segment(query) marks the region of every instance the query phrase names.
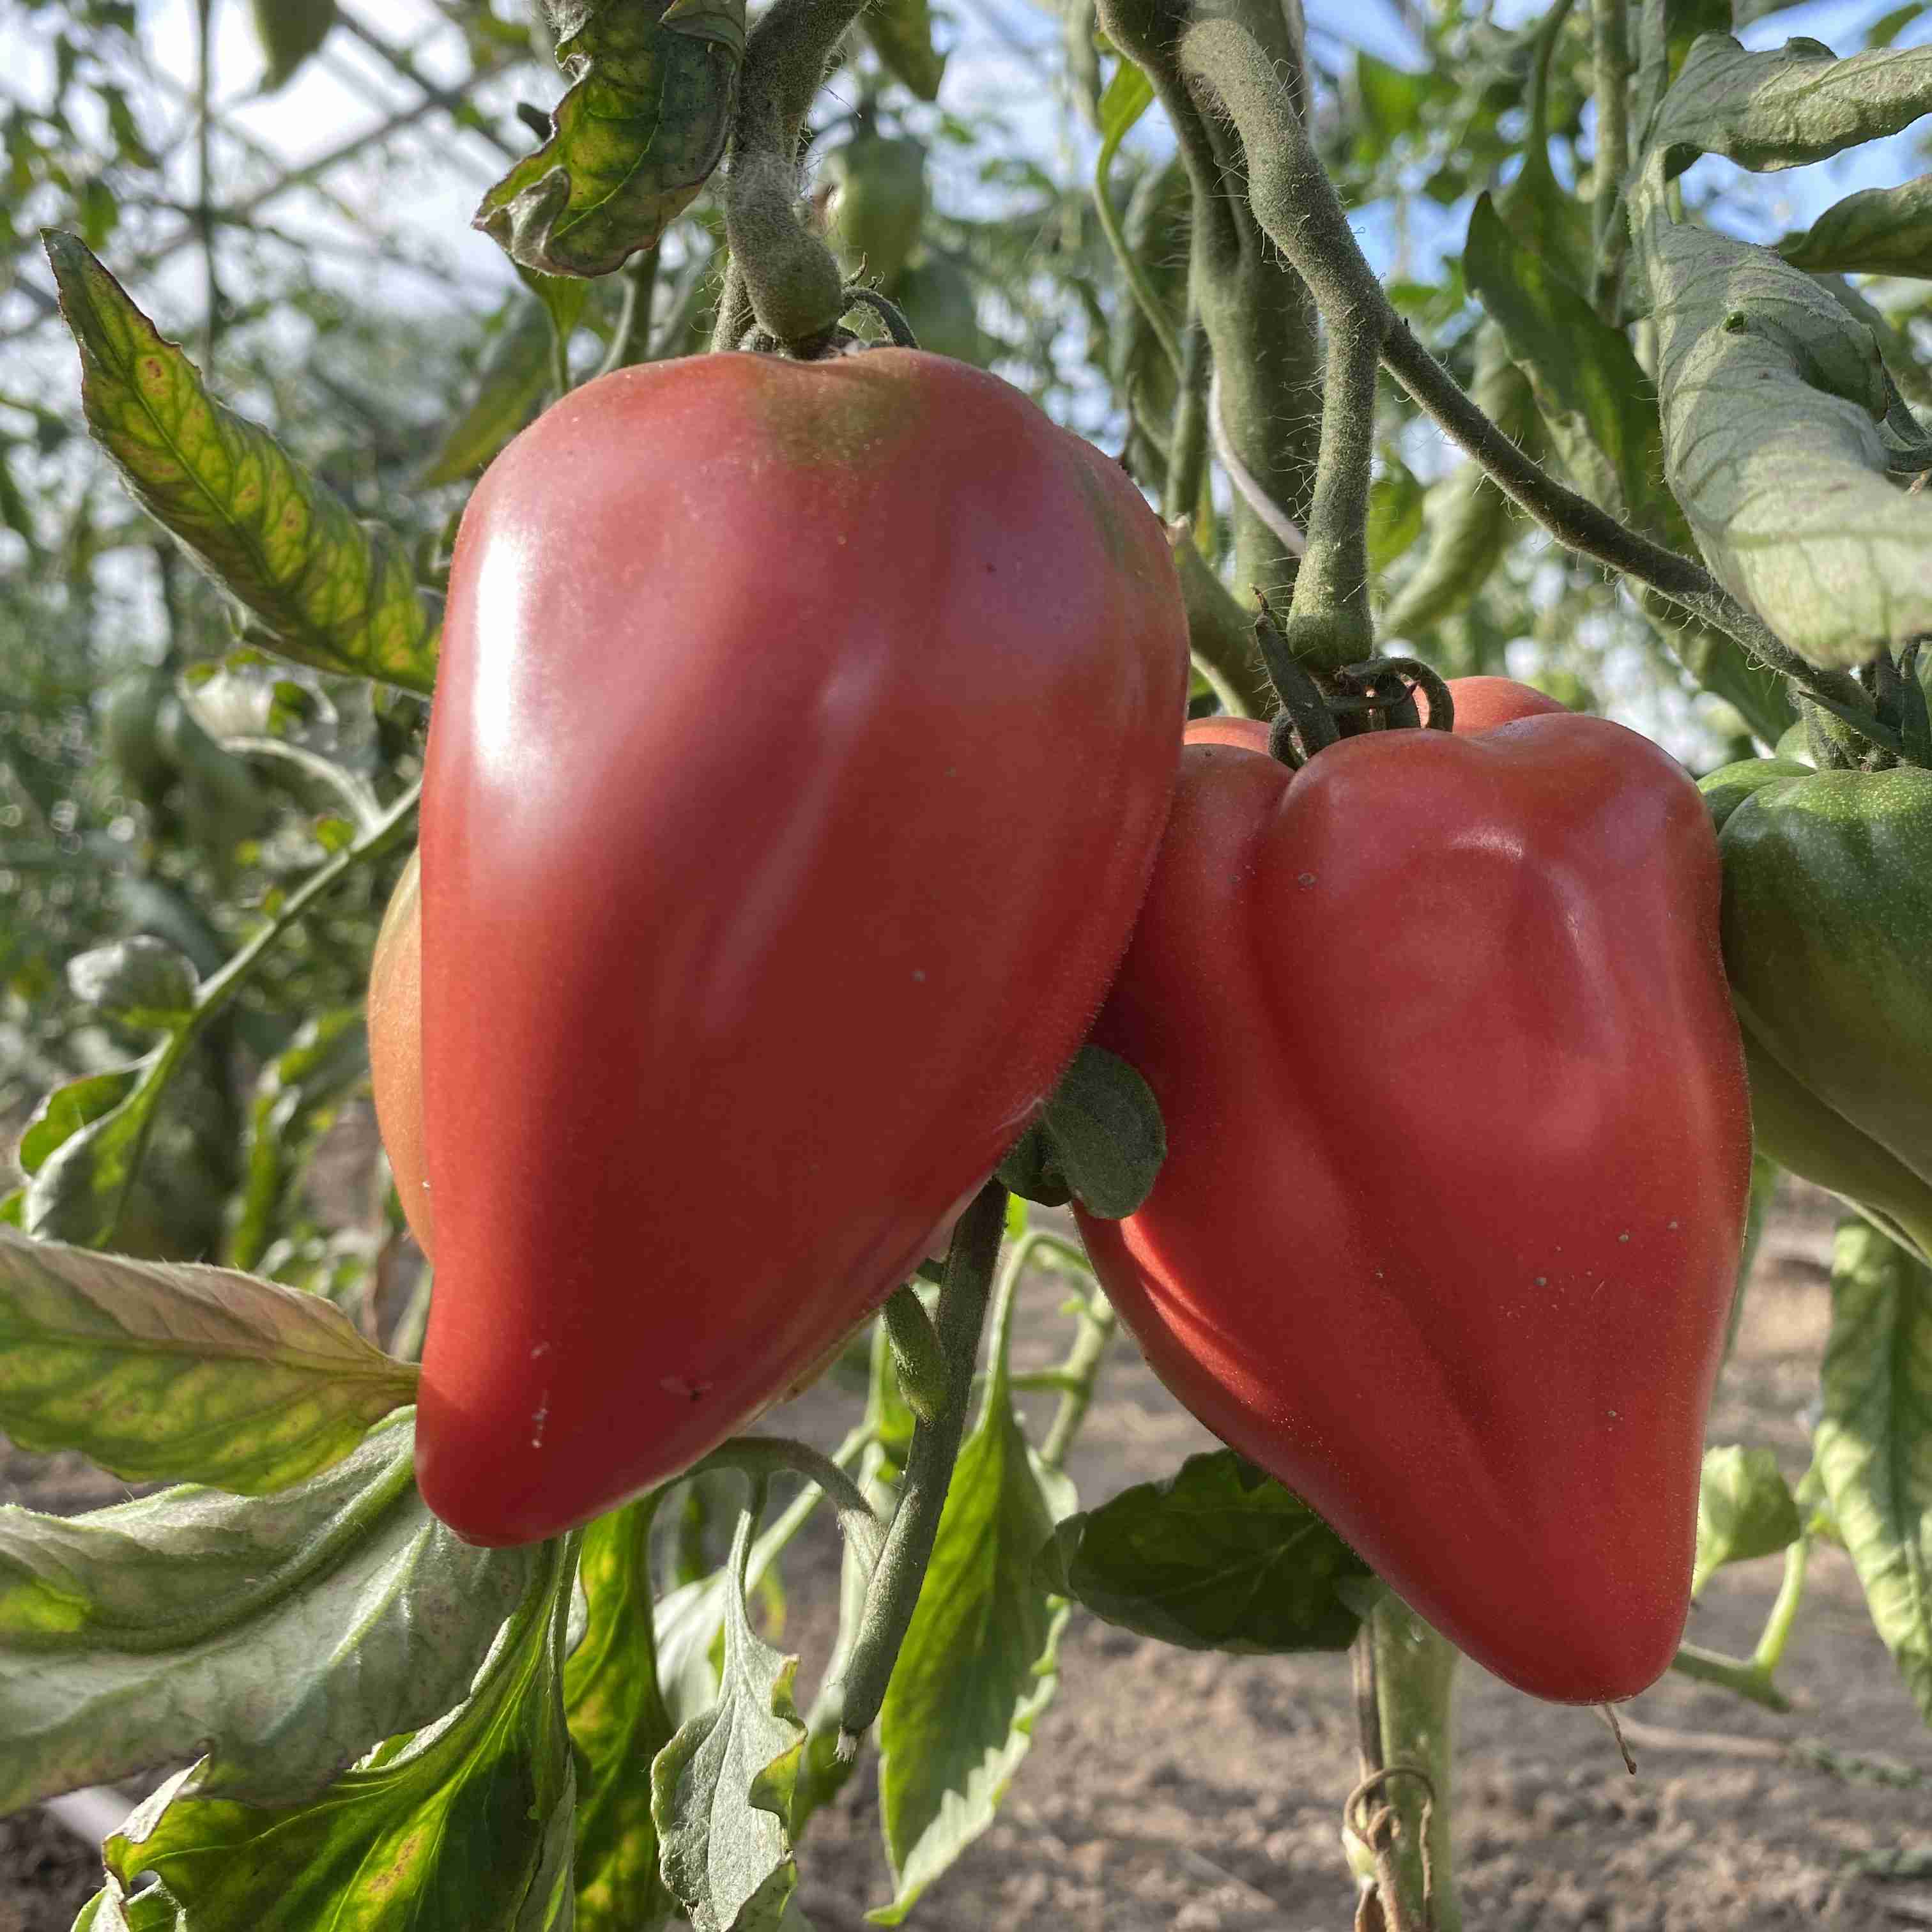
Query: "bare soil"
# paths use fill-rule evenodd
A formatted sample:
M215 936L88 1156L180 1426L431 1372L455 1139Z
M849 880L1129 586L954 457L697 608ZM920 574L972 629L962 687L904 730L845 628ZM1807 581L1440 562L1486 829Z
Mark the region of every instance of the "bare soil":
M1848 1560L1831 1549L1816 1553L1798 1626L1780 1676L1796 1708L1780 1716L1673 1674L1624 1710L1637 1729L1637 1776L1627 1776L1606 1730L1592 1712L1539 1704L1466 1665L1459 1694L1458 1870L1468 1932L1711 1932L1806 1926L1849 1932L1932 1926L1932 1783L1895 1789L1793 1762L1778 1747L1801 1739L1932 1777L1932 1742L1870 1626ZM913 1922L937 1932L1040 1926L1099 1932L1346 1932L1354 1898L1339 1846L1339 1807L1356 1776L1347 1664L1339 1658L1232 1660L1184 1653L1075 1614L1061 1652L1062 1682L998 1822L920 1904ZM1828 1321L1831 1204L1795 1188L1774 1218L1712 1420L1712 1441L1769 1446L1794 1481L1808 1462L1805 1421ZM1123 1339L1070 1465L1084 1503L1168 1472L1211 1440L1175 1406ZM814 1823L802 1851L802 1905L820 1932L857 1932L866 1910L890 1896L872 1777L862 1774ZM43 1812L0 1820L0 1932L63 1932L98 1880L94 1855ZM814 1524L790 1554L788 1646L800 1651L807 1686L824 1660L836 1610L836 1545L829 1527ZM1720 1573L1693 1617L1694 1640L1736 1654L1749 1654L1775 1592L1780 1566L1774 1558ZM69 1512L128 1493L76 1457L27 1457L0 1444L0 1500ZM1052 1290L1031 1297L1018 1341L1023 1366L1047 1366L1066 1342ZM848 1420L838 1397L816 1392L787 1414L787 1426L830 1443Z

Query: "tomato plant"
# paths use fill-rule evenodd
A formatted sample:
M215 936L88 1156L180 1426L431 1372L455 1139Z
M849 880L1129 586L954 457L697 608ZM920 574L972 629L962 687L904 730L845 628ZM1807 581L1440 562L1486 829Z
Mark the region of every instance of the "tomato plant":
M1139 1808L1186 1816L1250 1905L1400 1932L1544 1918L1723 1922L1774 1834L1784 1895L1828 1919L1916 1864L1924 1740L1888 1724L1879 1646L1832 1630L1855 1579L1906 1694L1932 1718L1932 993L1931 313L1922 184L1880 180L1932 95L1915 7L1853 6L1847 58L1741 10L1446 0L1315 28L1269 0L1094 0L1026 29L917 0L545 0L370 10L334 0L154 9L82 0L0 13L10 82L0 424L0 1099L19 1172L0 1200L0 1918L61 1829L102 1840L98 1897L28 1900L35 1924L737 1932L907 1920L1047 1749L1054 1825L962 1870L977 1921L1177 1911ZM1544 1785L1622 1776L1596 1718L1666 1670L1761 1713L1748 1740L1657 1701L1605 1714L1629 1753L1768 1756L1764 1807L1677 1781L1682 1832ZM1561 1857L1488 1828L1455 1843L1462 1652L1510 1681L1476 1687L1477 1790L1567 1836ZM422 223L496 149L467 253ZM1177 1465L1154 1370L1218 1440ZM314 141L350 70L389 106ZM1840 1197L1827 1286L1809 1198L1787 1173ZM802 1867L812 1822L883 1851ZM1837 205L1812 164L1858 148L1858 192ZM1300 1736L1349 1733L1354 1790Z
M1293 772L1268 758L1253 724L1195 724L1149 902L1094 1037L1138 1067L1161 1102L1168 1152L1150 1198L1124 1222L1082 1221L1082 1234L1111 1298L1164 1381L1216 1434L1313 1504L1414 1609L1492 1671L1542 1696L1588 1703L1630 1696L1668 1666L1688 1611L1704 1424L1740 1255L1750 1152L1742 1055L1719 954L1716 845L1692 782L1647 740L1490 680L1470 693L1471 731L1396 730L1343 740Z

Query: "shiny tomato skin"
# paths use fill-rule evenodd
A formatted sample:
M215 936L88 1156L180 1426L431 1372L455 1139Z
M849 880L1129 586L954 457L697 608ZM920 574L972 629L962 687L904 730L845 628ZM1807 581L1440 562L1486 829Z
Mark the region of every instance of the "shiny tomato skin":
M1097 1010L1144 892L1172 788L1188 674L1185 620L1160 524L1118 468L996 378L939 358L890 349L813 364L730 354L628 368L578 389L508 446L467 507L454 554L422 809L423 1097L438 1276L423 1360L417 1472L429 1506L467 1539L506 1544L553 1534L679 1472L749 1418L892 1291L1042 1102Z
M1094 1038L1137 1066L1162 1106L1169 1151L1149 1200L1125 1222L1080 1222L1106 1289L1162 1379L1208 1428L1312 1502L1412 1606L1490 1671L1544 1698L1592 1702L1633 1695L1668 1666L1687 1615L1703 1430L1741 1249L1750 1153L1743 1064L1718 952L1717 853L1688 777L1649 741L1612 724L1530 705L1527 692L1510 719L1462 735L1397 730L1346 740L1294 773L1266 758L1255 727L1220 720L1193 726L1154 884ZM1480 692L1492 716L1512 700Z

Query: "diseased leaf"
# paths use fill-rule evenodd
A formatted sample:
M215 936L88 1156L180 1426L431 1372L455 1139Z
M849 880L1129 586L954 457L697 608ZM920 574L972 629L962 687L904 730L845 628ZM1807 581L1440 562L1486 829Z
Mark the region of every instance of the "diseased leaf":
M1932 173L1893 187L1864 189L1828 208L1809 230L1780 242L1779 250L1786 261L1808 272L1887 274L1932 280Z
M1074 1502L1071 1484L1038 1462L1015 1419L1004 1380L996 1378L956 1466L920 1596L879 1718L880 1819L896 1885L891 1903L868 1914L872 1923L900 1924L923 1892L990 1824L1030 1744L1034 1726L1057 1688L1058 1646L1068 1612L1036 1573L1036 1552Z
M1928 1722L1932 1724L1932 1273L1862 1220L1851 1219L1840 1224L1833 1256L1833 1321L1822 1366L1823 1413L1815 1436L1816 1462L1832 1514L1859 1577L1874 1622Z
M549 13L558 35L556 58L572 84L554 112L552 135L487 194L474 220L520 265L553 275L592 276L608 272L656 241L708 179L723 154L746 40L744 0L550 0Z
M782 1656L752 1633L743 1600L752 1524L748 1512L741 1517L734 1541L724 1611L724 1664L718 1700L712 1708L684 1724L651 1766L652 1814L660 1838L662 1875L700 1932L770 1932L779 1924L798 1878L789 1831L792 1798L806 1732L793 1702L796 1658Z
M277 1805L309 1798L375 1742L436 1719L463 1699L494 1634L517 1606L542 1560L540 1550L479 1550L464 1544L427 1513L412 1483L412 1427L398 1416L328 1470L271 1498L239 1498L198 1488L173 1490L70 1519L0 1508L0 1814L58 1792L206 1750L185 1791Z
M1932 46L1869 50L1840 60L1821 41L1796 37L1775 51L1750 52L1728 34L1712 34L1697 40L1660 106L1648 137L1673 175L1700 153L1715 153L1753 170L1774 170L1822 161L1846 148L1894 134L1932 110Z
M472 1932L564 1932L572 1924L571 1870L574 1770L558 1684L571 1601L567 1543L514 1553L527 1586L504 1607L515 1612L464 1702L446 1720L380 1750L334 1780L310 1802L271 1805L202 1796L206 1766L193 1768L158 1790L105 1846L108 1900L118 1910L150 1874L159 1884L132 1909L163 1906L162 1927L248 1928L250 1932L314 1932L316 1928L460 1927Z
M165 341L103 266L73 236L50 230L43 236L67 321L80 351L83 408L91 433L117 464L131 494L179 542L191 558L248 613L244 637L280 655L326 671L374 678L427 694L434 679L436 617L418 588L407 551L392 533L362 524L336 494L295 465L268 434L215 401L180 348Z
M1063 1522L1039 1559L1046 1581L1106 1621L1187 1648L1240 1654L1282 1654L1346 1648L1360 1622L1349 1597L1371 1578L1367 1565L1301 1500L1225 1449L1189 1458L1172 1478L1126 1489L1096 1509Z
M323 1300L224 1270L138 1262L35 1240L0 1226L0 1428L23 1448L78 1450L128 1481L190 1479L242 1494L263 1495L309 1478L353 1452L370 1424L414 1399L416 1371L367 1343L338 1309Z
M575 1820L576 1911L579 1932L650 1932L671 1922L676 1909L658 1874L659 1844L652 1814L649 1766L674 1733L658 1682L648 1544L658 1498L654 1494L596 1520L584 1532L578 1571L590 1610L586 1630L564 1668L564 1697L572 1736L583 1756Z
M1731 1447L1706 1450L1700 1482L1693 1596L1700 1594L1712 1574L1724 1565L1777 1553L1796 1540L1802 1529L1796 1503L1771 1450Z
M1888 385L1872 335L1815 282L1772 253L1696 226L1672 223L1664 208L1661 182L1652 176L1636 210L1637 245L1651 290L1666 476L1712 572L1807 661L1824 666L1856 664L1932 628L1932 495L1909 496L1890 481L1879 424L1887 410Z

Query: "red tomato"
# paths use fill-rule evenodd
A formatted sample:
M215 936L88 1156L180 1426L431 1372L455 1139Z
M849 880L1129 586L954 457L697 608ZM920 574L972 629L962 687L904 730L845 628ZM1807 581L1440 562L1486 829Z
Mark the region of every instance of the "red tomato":
M887 350L818 364L729 354L628 368L578 390L516 440L489 470L466 512L454 556L422 810L423 1110L438 1264L418 1420L418 1479L429 1505L467 1538L501 1544L553 1534L681 1470L754 1414L904 1280L936 1226L976 1189L1050 1091L1099 1004L1144 892L1172 790L1188 675L1185 620L1161 526L1119 470L1000 380L940 358Z
M1158 1374L1208 1426L1316 1507L1410 1605L1491 1671L1543 1697L1588 1702L1632 1695L1668 1666L1687 1613L1703 1426L1740 1253L1750 1155L1744 1066L1719 954L1718 854L1694 785L1665 753L1619 725L1532 706L1525 692L1516 720L1462 736L1410 729L1346 739L1294 772L1264 756L1262 728L1218 721L1190 728L1173 813L1132 946L1093 1036L1140 1070L1163 1108L1169 1151L1150 1197L1126 1222L1081 1222L1101 1280Z

